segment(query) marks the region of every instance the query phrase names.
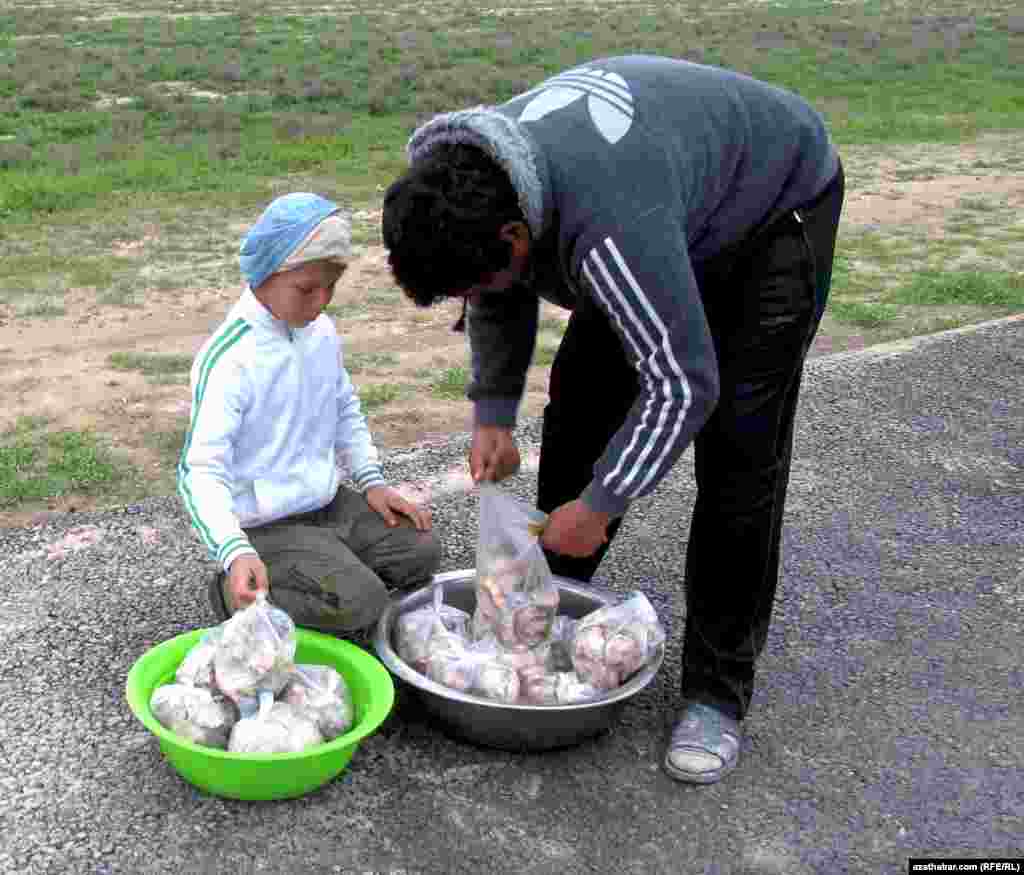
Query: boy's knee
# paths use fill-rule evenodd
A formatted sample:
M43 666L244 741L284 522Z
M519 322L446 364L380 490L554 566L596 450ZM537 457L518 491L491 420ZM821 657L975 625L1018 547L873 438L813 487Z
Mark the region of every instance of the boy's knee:
M438 569L443 558L443 547L435 532L431 531L421 533L422 537L422 543L419 549L419 554L422 576L426 578L432 577Z
M379 579L370 572L362 575L350 573L353 569L323 571L319 568L312 573L296 566L272 576L270 599L291 616L297 626L311 628L333 634L354 632L372 626L390 603L387 590Z
M425 532L419 532L419 537L415 546L411 566L408 586L417 583L427 583L437 571L443 558L443 547L436 533L432 530Z
M382 564L378 571L390 587L402 590L410 589L427 584L440 566L443 556L443 549L440 541L434 531L423 531L411 530L399 549L394 551L387 561Z

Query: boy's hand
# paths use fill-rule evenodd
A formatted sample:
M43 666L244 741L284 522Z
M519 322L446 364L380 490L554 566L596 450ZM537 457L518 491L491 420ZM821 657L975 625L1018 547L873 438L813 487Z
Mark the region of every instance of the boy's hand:
M405 516L411 521L417 530L426 531L431 528L431 514L429 509L420 506L404 498L397 490L387 486L378 486L369 488L365 493L365 497L369 505L383 517L388 526L393 527L398 525L399 521L397 515Z
M253 603L260 592L269 593L269 579L266 567L258 556L251 554L243 554L232 561L228 573L228 580L229 612L233 613L246 607Z
M516 473L520 466L520 455L512 434L512 428L500 426L474 426L469 460L471 476L475 482L488 481L496 482Z

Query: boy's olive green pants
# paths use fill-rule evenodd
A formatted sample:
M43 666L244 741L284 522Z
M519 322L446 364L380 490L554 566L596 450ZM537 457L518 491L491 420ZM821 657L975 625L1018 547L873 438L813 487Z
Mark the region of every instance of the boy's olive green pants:
M433 530L420 532L404 516L397 527L389 528L382 517L372 509L361 494L342 486L332 502L320 510L291 516L269 524L243 530L267 567L270 583L270 601L288 613L296 625L333 634L350 633L373 625L387 605L390 589L405 590L427 584L441 562L441 546Z

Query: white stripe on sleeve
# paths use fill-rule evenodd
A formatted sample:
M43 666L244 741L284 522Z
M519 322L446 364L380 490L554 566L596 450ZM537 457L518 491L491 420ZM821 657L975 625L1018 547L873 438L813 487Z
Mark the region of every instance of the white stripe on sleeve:
M585 260L583 270L589 282L615 319L640 361L646 362L649 368L648 385L651 390L647 406L616 466L604 479L603 484L619 496L638 477L647 458L652 452L670 417L674 418L670 435L657 459L640 482L626 497L635 497L655 477L681 430L692 402L692 394L689 383L672 347L668 329L652 305L610 236L603 241L603 246L628 287L628 292L616 282L598 247L593 248L586 258L596 267L597 276ZM639 445L655 399L655 388L660 397L656 424ZM672 383L678 381L683 387L683 402L673 416ZM646 316L653 328L654 336L646 328L633 304ZM623 470L627 471L617 486L611 485ZM664 360L669 374L663 373L658 360Z

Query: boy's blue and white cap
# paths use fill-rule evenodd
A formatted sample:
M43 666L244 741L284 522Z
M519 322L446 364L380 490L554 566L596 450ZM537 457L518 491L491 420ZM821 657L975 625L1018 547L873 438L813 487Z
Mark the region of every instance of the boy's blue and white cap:
M246 235L241 244L239 258L240 268L251 289L255 289L274 273L292 269L308 262L327 259L345 264L351 253L351 237L349 220L340 207L332 201L312 193L289 193L273 200Z

